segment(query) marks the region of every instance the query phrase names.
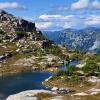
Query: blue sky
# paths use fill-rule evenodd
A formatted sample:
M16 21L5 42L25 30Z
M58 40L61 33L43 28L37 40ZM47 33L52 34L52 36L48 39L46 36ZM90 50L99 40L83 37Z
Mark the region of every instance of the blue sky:
M67 28L83 28L91 26L95 26L100 27L100 0L0 0L0 9L3 9L15 15L15 16L19 16L28 20L30 20L36 23L37 28L41 29L42 30L61 30Z

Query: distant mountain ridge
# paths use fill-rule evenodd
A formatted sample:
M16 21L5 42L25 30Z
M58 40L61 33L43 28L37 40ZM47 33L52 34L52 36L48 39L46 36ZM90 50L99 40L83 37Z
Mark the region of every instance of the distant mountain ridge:
M91 52L100 53L100 28L93 27L89 27L87 28L78 30L74 29L67 29L60 31L53 31L55 32L46 31L44 32L50 39L55 41L56 43L63 44L71 48L73 48L83 51Z

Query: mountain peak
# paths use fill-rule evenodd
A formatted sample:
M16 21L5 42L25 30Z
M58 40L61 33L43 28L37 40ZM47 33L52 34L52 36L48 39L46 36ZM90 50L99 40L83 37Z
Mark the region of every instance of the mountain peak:
M3 10L0 9L0 14L6 14L7 12Z
M17 31L21 31L28 32L36 31L35 23L30 22L21 18L18 18L11 14L10 14L7 12L3 10L0 10L0 30L4 31L6 33L12 33Z

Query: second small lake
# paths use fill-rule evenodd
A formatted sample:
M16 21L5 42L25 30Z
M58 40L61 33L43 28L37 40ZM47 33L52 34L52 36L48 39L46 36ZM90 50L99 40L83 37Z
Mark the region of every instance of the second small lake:
M61 68L62 70L66 70L68 66L77 66L75 65L80 64L80 61L78 60L73 60L75 59L72 60L67 64L62 65Z

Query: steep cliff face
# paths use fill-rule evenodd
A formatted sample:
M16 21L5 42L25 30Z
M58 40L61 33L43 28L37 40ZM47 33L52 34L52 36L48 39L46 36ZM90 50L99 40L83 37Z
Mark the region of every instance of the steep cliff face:
M44 38L44 37L41 32L42 31L36 30L35 23L31 22L21 18L17 17L13 16L15 15L9 14L10 13L3 11L5 10L0 10L0 41L5 40L6 40L6 39L10 41L17 40L18 40L23 37L30 37L30 39L35 40L43 40Z
M18 18L2 10L0 10L0 29L5 32L8 33L12 33L17 31L17 32L21 31L28 32L36 31L35 23L30 22L25 20L21 18Z

